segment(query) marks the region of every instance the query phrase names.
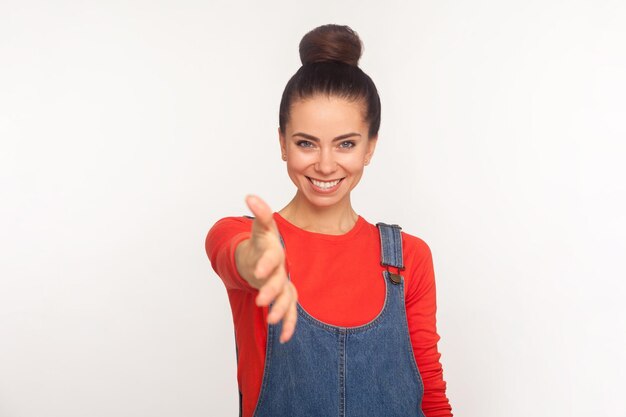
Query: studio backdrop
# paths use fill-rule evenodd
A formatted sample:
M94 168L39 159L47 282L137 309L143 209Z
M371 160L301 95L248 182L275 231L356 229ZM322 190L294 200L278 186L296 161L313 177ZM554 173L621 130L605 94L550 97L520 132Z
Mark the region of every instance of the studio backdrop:
M376 83L383 106L377 149L351 199L356 211L370 222L395 223L427 242L433 253L437 289L439 348L453 414L470 417L624 416L625 338L625 189L626 5L620 1L346 1L342 2L108 1L2 1L0 12L0 417L170 417L235 416L239 412L232 317L224 286L212 269L203 247L208 230L220 217L249 214L243 198L250 193L260 195L276 212L289 202L296 190L281 159L278 138L278 107L285 84L299 67L298 42L307 31L326 23L347 24L360 35L365 47L359 65Z

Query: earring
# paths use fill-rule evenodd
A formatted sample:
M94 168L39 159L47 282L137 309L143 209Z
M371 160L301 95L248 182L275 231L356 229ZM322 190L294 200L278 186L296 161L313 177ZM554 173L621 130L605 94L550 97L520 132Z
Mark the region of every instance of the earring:
M282 154L282 159L286 161L286 159L287 159L285 154Z

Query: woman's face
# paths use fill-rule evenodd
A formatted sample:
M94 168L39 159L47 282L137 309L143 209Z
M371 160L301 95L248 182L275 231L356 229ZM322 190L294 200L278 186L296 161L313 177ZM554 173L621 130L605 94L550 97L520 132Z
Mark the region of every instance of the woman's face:
M310 204L317 206L331 206L347 199L352 189L358 184L365 166L371 159L378 138L368 139L368 125L363 120L363 104L331 96L318 95L303 101L297 101L292 104L290 120L285 127L285 136L278 129L282 154L286 156L288 174L298 189L300 194L307 199Z

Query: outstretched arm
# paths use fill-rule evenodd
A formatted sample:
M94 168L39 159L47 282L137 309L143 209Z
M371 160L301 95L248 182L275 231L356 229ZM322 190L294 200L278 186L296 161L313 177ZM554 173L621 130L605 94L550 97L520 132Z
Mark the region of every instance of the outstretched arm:
M284 343L290 339L294 332L297 318L296 304L297 300L297 292L292 282L288 280L285 265L285 252L280 242L278 231L270 208L263 200L256 196L248 195L245 201L255 217L249 229L243 230L236 228L230 231L226 222L228 218L218 221L208 233L206 243L207 253L214 269L224 282L227 288L254 291L259 290L255 300L258 307L267 306L273 303L267 319L268 323L274 324L282 320L283 326L280 341Z

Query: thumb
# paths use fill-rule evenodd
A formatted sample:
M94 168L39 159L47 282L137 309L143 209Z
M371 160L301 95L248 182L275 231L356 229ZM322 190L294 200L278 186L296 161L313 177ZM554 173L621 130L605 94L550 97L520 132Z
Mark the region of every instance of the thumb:
M245 200L248 207L255 217L253 224L253 233L255 228L259 231L275 231L275 226L272 211L267 203L266 203L258 196L250 194L246 196Z

